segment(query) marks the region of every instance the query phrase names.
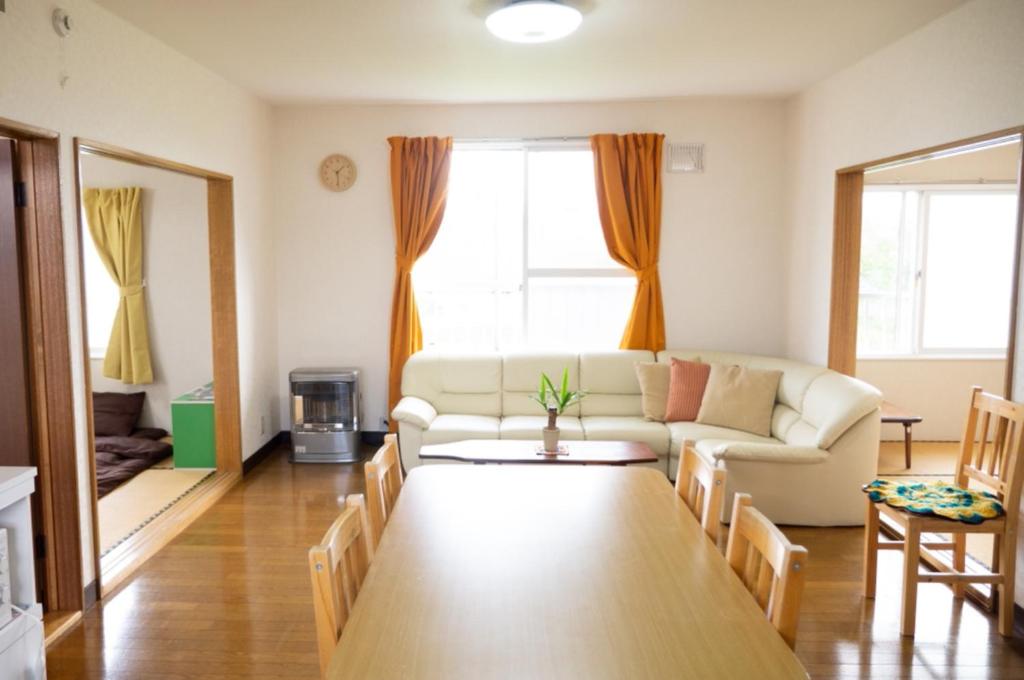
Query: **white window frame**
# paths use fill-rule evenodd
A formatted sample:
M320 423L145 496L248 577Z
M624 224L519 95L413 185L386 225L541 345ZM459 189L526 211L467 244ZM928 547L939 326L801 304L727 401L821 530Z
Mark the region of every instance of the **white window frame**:
M551 268L531 267L529 255L529 170L528 155L530 151L538 150L547 151L593 151L586 138L558 139L484 140L455 140L453 144L453 152L461 150L512 150L524 152L523 173L523 200L521 234L522 238L522 280L518 287L522 297L522 344L526 348L530 336L529 321L530 297L530 279L561 278L624 278L635 277L633 271L623 266L612 268Z
M874 360L994 359L1005 359L1008 351L1010 331L1007 327L1007 347L995 350L988 348L954 348L926 349L923 345L925 297L927 274L927 247L929 235L929 197L935 195L950 195L974 193L999 193L1017 196L1016 183L1000 182L981 182L966 184L958 183L878 184L864 186L864 192L918 192L917 224L913 226L917 234L916 244L913 301L914 299L912 336L913 344L909 353L883 353L857 354L857 359ZM907 209L905 194L901 211L901 231L910 226L904 223ZM906 254L901 247L900 258ZM1015 242L1013 248L1018 248L1019 244Z

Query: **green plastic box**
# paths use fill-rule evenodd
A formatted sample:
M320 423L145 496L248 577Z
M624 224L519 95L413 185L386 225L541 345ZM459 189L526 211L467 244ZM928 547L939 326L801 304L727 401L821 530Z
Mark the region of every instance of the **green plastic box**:
M171 404L171 411L174 464L176 468L216 468L216 456L213 383L209 384L191 391L173 400Z

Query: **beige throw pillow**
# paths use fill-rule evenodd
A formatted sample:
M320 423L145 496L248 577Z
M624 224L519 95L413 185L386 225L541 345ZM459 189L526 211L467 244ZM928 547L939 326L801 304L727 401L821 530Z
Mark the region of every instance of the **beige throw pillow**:
M700 410L696 422L750 432L767 437L771 435L771 422L781 371L764 370L719 364L712 364Z
M642 408L645 420L664 422L670 382L670 376L671 370L669 364L657 363L636 363L635 368L642 395Z

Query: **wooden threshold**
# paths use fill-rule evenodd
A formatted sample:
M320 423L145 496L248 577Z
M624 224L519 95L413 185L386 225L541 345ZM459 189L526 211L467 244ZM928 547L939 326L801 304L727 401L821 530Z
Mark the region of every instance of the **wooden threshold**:
M52 611L44 614L43 621L44 631L45 647L48 648L54 643L60 639L77 624L82 620L82 611Z
M169 509L112 550L101 560L101 599L113 592L147 560L168 544L221 498L242 478L237 472L218 472L194 491L177 502Z

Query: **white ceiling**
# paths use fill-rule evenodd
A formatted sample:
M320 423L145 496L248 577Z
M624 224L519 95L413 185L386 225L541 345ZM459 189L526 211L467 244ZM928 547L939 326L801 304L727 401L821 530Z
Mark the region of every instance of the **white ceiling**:
M488 34L482 18L502 0L97 0L101 4L232 81L270 100L449 101L562 101L653 98L695 95L781 95L795 92L865 56L956 7L966 0L564 0L584 11L584 23L575 34L559 42L538 45L506 44Z

